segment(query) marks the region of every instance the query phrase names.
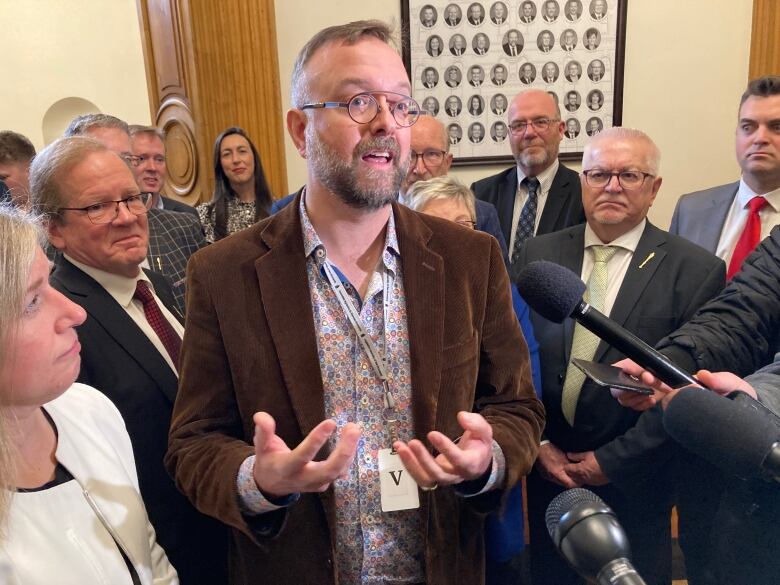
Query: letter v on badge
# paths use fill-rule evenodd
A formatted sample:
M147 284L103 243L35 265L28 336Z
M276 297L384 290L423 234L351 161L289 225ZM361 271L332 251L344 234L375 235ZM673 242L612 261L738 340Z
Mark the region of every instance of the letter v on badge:
M399 456L390 449L381 449L378 454L379 461L381 503L382 512L389 512L419 508L419 496L417 484L405 468Z

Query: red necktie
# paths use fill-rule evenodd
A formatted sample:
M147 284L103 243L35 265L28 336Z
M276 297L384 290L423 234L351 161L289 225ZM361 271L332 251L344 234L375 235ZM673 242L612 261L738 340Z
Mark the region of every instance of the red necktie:
M179 353L181 346L181 340L177 333L163 314L154 298L149 286L145 281L139 280L137 284L133 298L138 299L142 304L146 319L159 338L173 362L174 366L178 371L178 365Z
M748 202L749 214L744 228L736 245L728 268L727 277L730 280L741 268L743 262L748 255L753 251L760 241L761 229L760 210L768 204L767 200L762 196L755 196Z

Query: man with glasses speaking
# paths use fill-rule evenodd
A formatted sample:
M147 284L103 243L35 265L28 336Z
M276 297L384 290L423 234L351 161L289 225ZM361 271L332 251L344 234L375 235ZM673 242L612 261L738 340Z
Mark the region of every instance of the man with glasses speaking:
M582 223L584 219L579 181L576 173L560 164L557 157L565 126L561 119L559 106L546 91L528 90L517 95L508 108L509 143L517 166L471 184L477 199L493 204L497 209L502 231L509 248L510 263L514 264L518 252L529 237L551 232Z
M614 511L628 534L635 568L649 585L671 583L670 521L675 465L670 464L669 449L658 448L664 438L647 426L657 412L638 413L615 404L608 389L589 381L570 361L573 357L610 365L625 356L570 319L558 325L532 312L533 329L540 345L542 395L546 410L546 425L539 457L527 482L533 585L574 585L582 582L555 551L545 525L545 511L552 498L567 488L585 486L599 494ZM541 259L570 268L588 284L585 301L651 346L686 322L702 304L717 294L725 282L725 264L714 255L680 237L668 234L652 225L645 219L663 181L659 174L660 152L649 137L638 130L616 127L604 131L585 145L581 185L586 224L529 239L518 254L517 269Z
M287 129L298 151L307 161L307 183L292 202L274 215L194 254L188 266L187 334L182 348L180 389L175 408L166 463L182 491L202 510L233 527L230 570L235 585L265 582L279 585L388 583L477 585L483 582L483 513L499 507L502 495L530 469L537 450L543 414L531 387L528 354L511 306L509 283L497 243L486 235L405 208L395 202L410 159L410 130L421 116L389 28L379 21L360 21L321 30L300 51L293 70Z

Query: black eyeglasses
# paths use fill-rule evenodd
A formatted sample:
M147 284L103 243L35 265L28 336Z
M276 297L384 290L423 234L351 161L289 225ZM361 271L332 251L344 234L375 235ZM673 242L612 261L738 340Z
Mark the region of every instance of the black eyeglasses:
M435 150L432 149L421 152L411 151L411 159L410 163L413 168L416 164L421 157L424 164L428 168L435 168L440 166L443 162L446 152L442 150Z
M130 212L137 216L143 215L148 212L148 203L150 200L151 193L139 193L119 200L115 200L96 203L82 208L60 208L59 211L79 211L86 214L93 224L107 224L112 222L119 215L119 204L124 203L128 210Z
M397 124L402 127L412 126L420 116L420 108L418 104L413 98L395 92L373 91L360 93L352 97L346 102L319 102L302 105L301 110L310 109L346 108L351 119L360 124L367 124L373 121L382 108L374 95L382 95L386 96L391 112Z
M544 132L548 130L552 124L559 121L558 119L539 118L529 121L514 121L508 126L511 132L516 135L523 135L527 130L528 126L532 126L538 132Z
M653 174L640 171L626 171L614 172L598 169L582 170L588 185L597 188L603 188L611 181L612 177L617 177L620 185L623 189L628 190L636 189L640 187L648 177L655 177Z

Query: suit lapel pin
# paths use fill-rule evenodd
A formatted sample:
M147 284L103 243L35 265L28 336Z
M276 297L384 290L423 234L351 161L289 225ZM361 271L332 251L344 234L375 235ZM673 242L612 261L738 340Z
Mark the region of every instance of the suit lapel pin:
M646 258L637 268L641 269L655 256L655 252L650 252L648 256Z

